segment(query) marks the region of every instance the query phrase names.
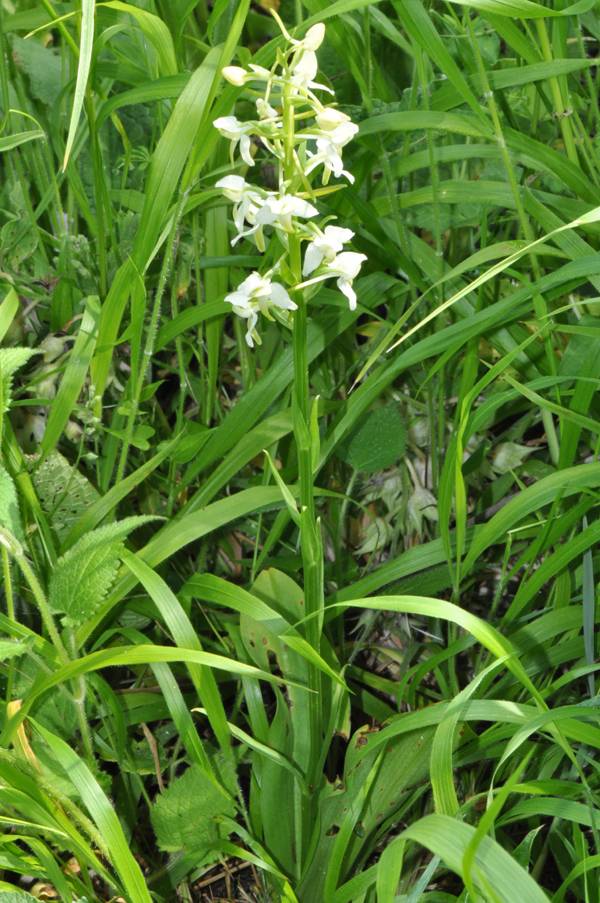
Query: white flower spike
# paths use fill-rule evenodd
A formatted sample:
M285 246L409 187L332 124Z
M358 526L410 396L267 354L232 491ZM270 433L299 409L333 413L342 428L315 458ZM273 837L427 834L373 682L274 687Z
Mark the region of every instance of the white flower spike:
M238 286L237 290L227 295L224 300L232 305L234 312L239 316L247 320L246 342L250 348L254 348L254 341L260 343L260 338L256 330L259 314L264 315L271 319L270 308L294 311L298 306L292 301L284 287L279 283L275 283L267 276L262 276L257 272L253 272Z
M252 272L226 299L236 314L246 320L246 342L251 347L260 342L257 327L261 315L271 319L273 312L294 312L298 306L282 283L272 280L273 273L278 272L282 281L299 291L311 285L333 278L353 309L358 305L353 283L366 259L366 255L344 249L354 236L352 230L335 225L320 227L312 222L319 214L317 207L306 198L311 197L310 174L322 166L322 182L325 186L331 177L344 177L353 182L353 175L343 167L342 150L356 135L359 127L333 104L325 107L314 94L313 89L331 90L316 82L318 67L316 52L324 40L325 26L321 23L314 24L300 40L290 36L278 15L273 13L288 43L277 55L276 63L270 70L254 64L224 67L223 77L238 88L252 82L265 82L264 95L255 100L257 117L255 121L241 122L233 115L220 117L213 122L221 134L231 142L232 159L238 145L242 159L247 166L253 167L252 138L256 138L275 161L277 191L250 184L240 175L232 174L220 179L216 185L233 205L233 220L236 231L232 244L251 236L261 254L266 251L267 229L271 229L272 252L269 259L277 261L267 273ZM306 243L303 265L301 259L302 243Z

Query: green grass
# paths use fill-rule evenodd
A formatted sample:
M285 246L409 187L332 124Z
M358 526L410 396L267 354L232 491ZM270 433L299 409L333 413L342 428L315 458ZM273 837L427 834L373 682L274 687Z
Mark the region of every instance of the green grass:
M60 901L157 901L221 899L315 903L600 902L600 803L596 625L600 484L600 283L599 6L596 0L354 0L65 2L0 0L0 554L2 558L0 632L0 903L32 899L50 884ZM251 119L255 95L222 79L224 65L272 65L285 42L266 7L273 5L296 37L321 20L328 26L318 73L360 129L343 158L356 183L317 198L319 210L355 232L352 248L368 257L357 282L357 310L327 281L287 324L261 321L262 344L250 350L224 296L264 262L251 240L232 246L231 206L214 186L231 168L228 145L211 123L221 115ZM258 145L251 179L271 186L270 162Z

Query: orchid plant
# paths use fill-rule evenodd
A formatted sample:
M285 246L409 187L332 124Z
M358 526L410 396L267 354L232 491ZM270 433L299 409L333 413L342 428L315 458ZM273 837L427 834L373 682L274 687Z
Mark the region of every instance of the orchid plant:
M320 283L333 278L353 310L358 303L353 284L366 257L346 247L354 236L352 230L330 223L331 217L320 217L317 199L337 188L328 184L332 178L354 181L341 160L343 149L359 130L350 117L333 105L332 89L316 81L318 68L316 52L325 37L325 25L315 23L300 40L293 38L274 12L285 41L270 70L253 64L247 69L234 65L224 68L223 77L235 86L244 87L255 97L257 119L241 123L234 114L216 119L213 124L230 143L232 166L255 169L254 153L261 150L276 160L277 191L251 183L239 172L225 176L216 183L233 207L234 245L247 238L265 255L265 266L251 274L225 299L246 323L246 342L252 349L259 339L260 318L276 319L291 328L294 357L293 419L299 482L297 489L289 492L272 466L273 475L281 487L293 521L298 525L304 585L305 638L319 654L324 619L323 543L314 501L313 471L319 457L318 406L309 396L307 329L307 305ZM300 743L307 756L299 763L306 786L315 792L309 801L298 783L295 804L296 864L300 870L313 820L316 793L322 781L331 712L327 710L328 693L322 693L325 676L316 666L309 666L308 743ZM320 100L319 94L329 94L327 105ZM240 162L234 159L239 146ZM320 173L320 185L313 184Z

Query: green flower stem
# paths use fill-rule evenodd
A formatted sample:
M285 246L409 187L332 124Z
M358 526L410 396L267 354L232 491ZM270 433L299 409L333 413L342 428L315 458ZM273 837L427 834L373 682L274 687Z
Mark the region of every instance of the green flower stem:
M142 355L138 365L137 373L132 375L132 387L125 433L117 470L116 483L120 482L125 476L128 456L134 435L145 379L153 356L160 317L162 301L174 256L176 240L187 195L183 192L177 205L166 244L160 274L149 321Z
M290 293L297 306L293 319L293 359L294 363L293 406L294 437L297 451L301 511L300 538L303 572L305 614L308 618L306 625L306 637L315 650L319 651L324 607L322 562L323 558L320 528L315 516L312 449L309 425L310 421L310 402L307 336L307 304L302 290ZM295 797L296 848L296 867L300 873L313 825L313 810L320 781L320 764L323 741L322 683L320 670L311 665L308 670L308 681L310 689L309 716L310 753L306 776L309 791L308 804L297 786ZM291 193L298 178L294 154L295 140L295 111L290 86L286 85L283 96L284 159L283 174ZM291 232L288 236L288 260L293 284L298 285L302 280L301 242L298 235Z
M67 664L70 660L69 656L58 631L44 592L34 572L24 554L14 554L18 564L30 588L40 612L43 623L54 646L63 664Z

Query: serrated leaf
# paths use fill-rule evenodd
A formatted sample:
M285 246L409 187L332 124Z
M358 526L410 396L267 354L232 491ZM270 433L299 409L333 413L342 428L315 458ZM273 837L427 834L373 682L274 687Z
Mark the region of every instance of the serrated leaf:
M388 405L369 412L359 425L339 447L338 456L356 470L366 473L371 473L389 468L398 462L405 452L407 435L404 421L396 406Z
M6 413L10 406L12 387L12 380L15 372L27 363L30 358L38 352L34 349L22 347L0 348L0 414Z
M32 478L40 503L61 543L73 525L99 498L98 492L86 478L61 454L54 452L46 458L32 474Z
M2 663L9 659L23 654L30 649L30 644L26 642L4 639L0 640L0 663Z
M152 517L131 517L94 530L83 537L59 559L53 571L50 581L48 602L52 610L65 615L65 623L75 627L80 626L96 613L112 585L116 576L125 539L130 532L142 524L151 521Z
M180 777L176 778L164 792L158 797L151 810L151 819L159 848L165 851L189 850L200 851L209 847L226 833L220 823L223 817L233 817L236 809L230 799L211 781L204 774L199 766L193 765Z
M18 499L15 486L11 476L1 464L0 467L0 526L8 529L13 536L19 541L23 542L23 533Z

